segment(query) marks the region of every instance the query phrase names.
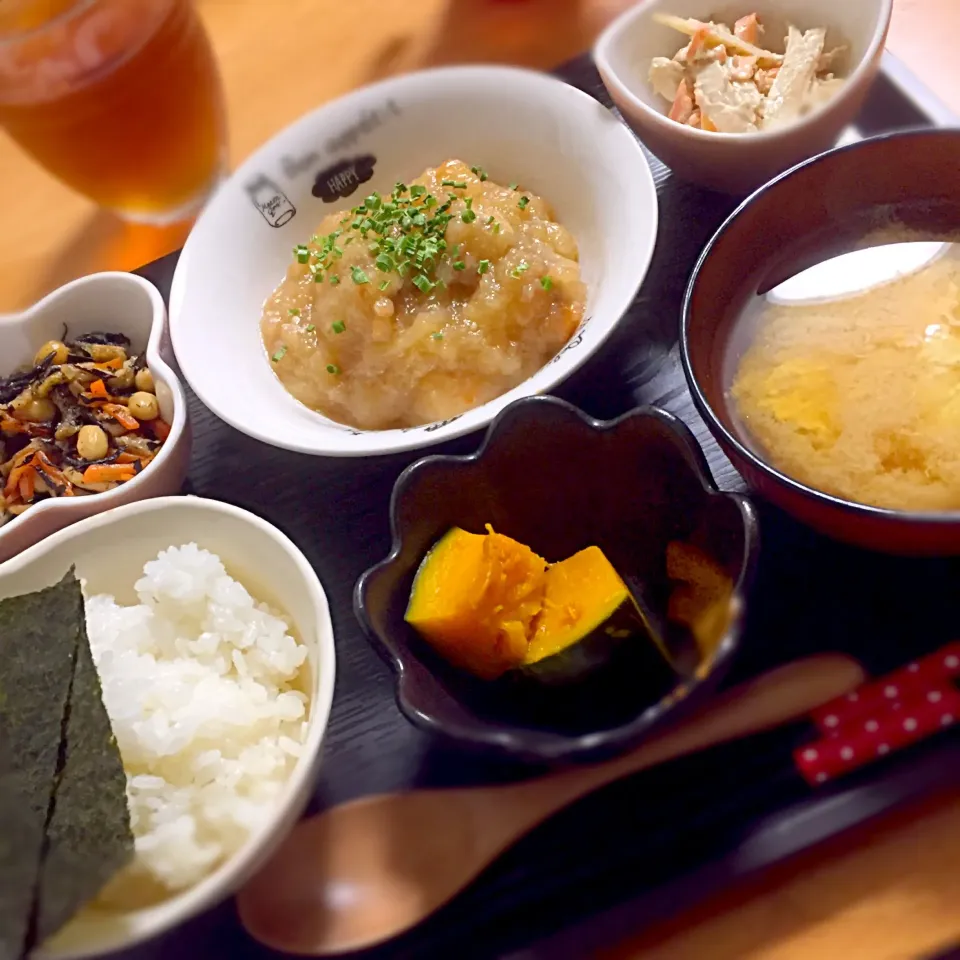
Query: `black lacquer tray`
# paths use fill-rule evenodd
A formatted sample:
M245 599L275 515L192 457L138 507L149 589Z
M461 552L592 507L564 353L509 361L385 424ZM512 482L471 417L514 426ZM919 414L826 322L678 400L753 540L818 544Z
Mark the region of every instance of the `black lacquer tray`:
M934 789L960 783L960 740L951 732L812 796L774 764L790 732L780 731L690 757L602 790L542 826L501 859L457 900L413 932L362 956L380 958L585 957L611 938L631 933L742 878ZM414 728L398 713L389 669L365 639L352 611L352 589L359 574L389 551L388 500L396 476L416 455L364 460L327 460L292 454L257 443L220 422L190 395L195 441L188 483L192 493L238 504L272 521L298 544L321 576L331 604L338 656L337 690L313 810L369 793L420 787L508 781L538 772L464 754ZM743 650L729 682L736 682L786 660L817 651L847 651L873 672L884 672L955 637L960 623L960 561L899 560L836 545L761 504L763 543L758 581ZM737 201L677 182L663 165L652 159L660 202L660 235L653 265L634 305L605 348L557 392L593 416L609 419L639 404L656 404L682 417L703 445L716 481L723 489L741 489L741 482L696 415L680 369L677 341L681 296L697 253ZM165 937L128 953L131 958L266 958L276 955L246 937L230 902ZM851 137L946 121L946 111L889 57ZM590 58L584 57L558 70L559 76L609 104ZM140 270L167 295L176 260L173 254ZM435 447L435 453L475 450L480 434Z

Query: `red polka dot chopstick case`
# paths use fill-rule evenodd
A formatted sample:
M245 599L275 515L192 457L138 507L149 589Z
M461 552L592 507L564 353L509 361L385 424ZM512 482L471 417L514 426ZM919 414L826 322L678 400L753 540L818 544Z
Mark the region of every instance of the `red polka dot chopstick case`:
M883 677L869 681L853 692L826 704L811 715L820 737L797 748L793 754L796 767L810 785L819 786L953 726L960 720L960 693L955 682L960 676L960 641L956 641Z

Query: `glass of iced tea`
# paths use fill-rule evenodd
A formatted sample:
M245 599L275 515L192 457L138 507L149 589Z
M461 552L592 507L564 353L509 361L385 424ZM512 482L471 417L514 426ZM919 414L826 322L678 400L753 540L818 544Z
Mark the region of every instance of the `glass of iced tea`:
M126 219L156 223L171 222L194 214L215 186L225 168L226 135L222 88L211 46L191 0L0 0L0 125L30 155L69 186Z

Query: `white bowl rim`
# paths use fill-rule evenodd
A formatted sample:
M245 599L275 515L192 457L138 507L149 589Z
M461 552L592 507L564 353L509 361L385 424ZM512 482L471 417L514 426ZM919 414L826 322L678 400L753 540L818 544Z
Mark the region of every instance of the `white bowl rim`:
M202 213L179 254L168 299L170 336L185 376L195 394L213 414L237 430L271 446L310 455L344 458L371 458L424 449L461 436L483 430L504 407L523 396L547 393L587 363L608 339L628 311L649 271L659 237L659 199L650 163L642 144L614 112L626 141L634 146L637 162L630 172L647 195L649 209L647 254L634 265L636 280L622 303L609 312L613 318L608 327L587 349L576 351L573 364L559 353L531 376L539 376L549 371L535 389L518 396L510 396L532 378L505 393L437 427L430 423L404 433L400 430L363 431L364 435L393 434L390 442L375 450L358 449L351 443L352 435L336 431L337 441L326 445L281 441L223 410L211 400L204 384L191 380L178 348L178 332L191 252L199 242L197 229L207 212ZM236 168L223 186L243 180L260 171L264 155L279 141L310 129L328 107L355 99L365 99L410 84L419 84L428 78L439 84L451 77L474 79L478 83L511 79L539 85L554 96L605 107L597 98L553 75L529 68L501 65L463 64L425 68L365 85L310 110L266 140ZM216 195L207 208L214 207ZM434 426L427 434L423 428Z
M877 0L880 14L876 28L862 56L852 71L844 79L844 86L837 94L806 115L779 128L739 133L706 131L675 122L639 98L611 65L609 50L620 36L633 28L636 22L650 15L650 9L658 0L640 0L640 2L626 10L605 28L595 43L592 54L605 83L614 86L619 94L634 108L642 112L667 134L692 138L691 142L704 141L733 144L770 142L789 137L816 124L852 91L856 88L856 83L870 67L884 43L892 14L894 0Z
M136 489L151 468L159 466L172 455L186 427L187 419L187 402L183 386L174 371L161 355L161 350L167 313L161 294L151 282L137 275L121 271L103 271L78 278L55 289L23 311L0 315L0 327L30 326L34 319L42 314L52 303L82 286L126 283L139 288L145 292L151 302L152 318L145 351L149 370L170 390L173 402L174 414L170 432L151 463L142 473L116 488L95 495L97 504L108 510L122 495L129 496L131 490ZM43 513L66 512L75 508L78 501L72 498L50 498L32 506L22 515L0 526L0 540L15 531L21 517L35 517Z
M286 783L270 819L251 834L238 851L195 885L151 907L124 913L111 936L88 946L37 949L33 955L40 960L74 960L127 949L161 934L219 903L234 892L239 878L242 882L261 863L278 822L316 776L332 707L336 669L336 650L328 600L321 581L302 551L282 531L253 513L220 501L190 495L158 497L129 503L82 520L48 536L0 565L0 583L6 575L38 562L63 543L81 540L88 532L133 516L175 509L197 512L199 521L203 513L221 513L246 523L276 542L287 553L300 571L317 619L317 640L316 663L320 667L311 701L311 713L303 752Z

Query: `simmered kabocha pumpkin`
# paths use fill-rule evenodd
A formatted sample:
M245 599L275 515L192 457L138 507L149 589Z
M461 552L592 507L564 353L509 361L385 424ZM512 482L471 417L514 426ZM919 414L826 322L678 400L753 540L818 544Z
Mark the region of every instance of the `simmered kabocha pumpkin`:
M676 584L669 598L667 614L670 620L686 625L692 632L703 655L707 656L714 650L726 631L732 613L731 604L733 589L732 580L706 552L694 545L683 541L674 541L668 544L666 554L666 570L668 578Z
M450 662L484 679L493 679L524 662L533 621L542 608L546 579L546 561L523 544L497 533L488 526L488 535L472 534L458 528L451 529L428 553L416 575L405 619Z
M524 545L489 528L486 535L473 534L454 527L428 553L416 575L405 619L447 660L481 678L494 679L513 668L546 684L578 681L606 663L619 645L636 641L653 642L628 587L597 546L589 547L561 562L548 566L544 559Z
M625 642L652 642L641 614L627 586L599 548L592 546L548 568L543 608L539 615L521 668L524 673L546 683L565 683L581 679L609 661L619 646Z

